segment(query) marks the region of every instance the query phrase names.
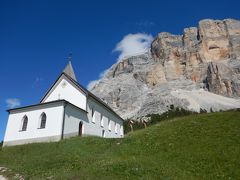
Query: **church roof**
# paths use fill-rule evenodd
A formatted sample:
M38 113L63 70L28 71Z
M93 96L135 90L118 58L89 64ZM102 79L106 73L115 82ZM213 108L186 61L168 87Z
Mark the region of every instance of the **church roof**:
M76 85L79 89L80 90L86 94L86 96L91 97L98 102L104 106L111 111L111 112L124 121L112 108L101 99L89 91L84 87L80 84L78 83L75 75L71 64L71 62L70 60L67 66L66 66L64 70L53 84L41 100L40 103L42 103L45 98L57 82L63 75L69 79L72 83Z
M88 96L92 97L94 99L104 106L117 116L124 121L112 108L101 99L92 93L76 81L68 75L64 73L63 73L70 81L71 79L71 83L72 82L80 89Z
M61 77L64 76L66 77L82 91L89 97L91 97L98 102L104 106L108 109L114 114L122 120L124 121L113 109L102 100L89 91L84 87L78 83L72 67L71 62L70 60L67 66L66 66L64 70L54 83L41 100L39 104L36 104L28 106L16 108L6 110L9 112L13 110L24 109L31 107L39 106L47 104L55 103L60 102L64 102L78 108L78 107L69 102L65 100L59 100L47 102L43 103L44 98L45 98L50 91ZM85 111L83 112L88 112L80 108L78 109Z
M67 65L63 71L63 72L69 76L76 81L77 81L74 71L70 60Z
M67 101L63 99L59 100L51 101L48 102L36 104L26 106L22 107L15 108L9 109L6 111L9 112L15 110L19 110L26 109L34 107L38 107L43 106L49 104L55 104L61 102L66 103L64 104L68 104L86 113L88 113L87 111L81 108L80 108L73 104L68 101Z

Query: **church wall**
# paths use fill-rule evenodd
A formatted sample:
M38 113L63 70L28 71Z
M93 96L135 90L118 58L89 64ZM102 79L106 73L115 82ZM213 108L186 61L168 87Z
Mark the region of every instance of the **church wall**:
M84 130L89 127L88 126L89 120L88 122L87 112L85 112L69 104L65 107L65 111L64 128L64 138L66 138L74 136L78 136L79 128L79 126L80 120L83 124L83 136L84 134Z
M89 125L95 128L88 128L88 130L84 133L88 134L92 134L98 136L102 136L103 130L105 131L104 137L109 138L118 138L123 137L123 121L117 116L113 113L107 108L97 101L90 97L88 100L87 109L88 109L88 113ZM116 129L116 133L115 130L115 121L117 126ZM94 109L94 113L92 116L92 109ZM101 116L103 119L103 123L101 123ZM110 119L110 129L108 122ZM94 117L94 122L93 120Z
M78 90L73 83L66 78L63 78L59 79L60 83L57 83L55 88L53 88L53 90L49 95L43 102L56 101L54 100L64 99L67 101L68 101L80 108L86 110L86 95Z
M123 123L121 119L107 109L106 107L99 103L94 100L89 100L88 103L88 113L85 112L69 104L66 106L65 111L64 134L64 138L66 138L74 136L78 136L79 132L79 126L80 120L83 124L82 136L98 136L102 137L103 133L103 129L105 132L105 136L103 137L110 138L118 138L123 137L123 126L121 129L121 127ZM109 132L108 120L112 121L111 122L111 129ZM91 108L94 108L95 113L94 114L94 118L91 113ZM103 121L101 125L100 119L102 113ZM115 132L115 123L116 121L117 129L116 127L117 133L115 133ZM96 120L93 122L93 118Z
M10 111L5 135L4 140L4 146L22 144L36 142L57 141L61 139L62 127L63 114L64 106L63 102L57 102L55 103L32 107L25 109L16 110ZM46 127L44 129L40 129L40 117L43 112L47 115L46 123ZM28 118L28 122L26 131L21 131L23 117L26 115Z

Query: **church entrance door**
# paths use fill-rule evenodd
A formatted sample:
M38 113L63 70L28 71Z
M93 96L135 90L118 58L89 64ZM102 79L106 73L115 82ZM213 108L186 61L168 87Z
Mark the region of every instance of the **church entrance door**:
M82 126L83 126L82 122L79 122L79 130L78 135L81 136L82 136Z

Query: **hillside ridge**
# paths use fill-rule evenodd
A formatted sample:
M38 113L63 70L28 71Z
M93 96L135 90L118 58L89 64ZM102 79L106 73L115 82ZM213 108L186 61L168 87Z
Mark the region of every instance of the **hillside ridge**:
M176 179L236 179L240 176L239 172L240 165L238 160L240 144L239 132L240 124L240 112L234 111L229 112L225 112L201 114L197 114L179 118L174 118L174 120L164 121L150 127L127 134L125 138L117 139L108 139L97 137L88 137L67 139L59 142L22 145L13 147L6 147L0 150L0 165L11 169L8 175L12 179L11 175L19 174L26 179L97 179L131 179L160 179L158 178Z

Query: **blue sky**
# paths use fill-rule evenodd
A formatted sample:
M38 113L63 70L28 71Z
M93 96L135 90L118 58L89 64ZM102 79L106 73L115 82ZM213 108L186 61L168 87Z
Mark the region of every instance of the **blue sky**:
M72 51L73 57L72 63L79 81L82 85L87 86L90 81L98 79L99 74L116 62L119 54L113 51L118 43L128 34L143 33L150 34L154 37L160 32L165 31L177 34L182 34L183 28L191 26L197 26L199 20L206 18L220 19L229 18L240 19L239 6L240 8L240 2L236 0L217 1L213 0L191 1L161 1L147 0L143 1L139 0L91 1L67 1L55 0L47 1L43 0L35 1L21 0L23 1L0 0L0 99L0 142L3 138L7 121L7 113L8 105L6 101L13 106L19 104L23 106L38 103L41 98L54 81L59 75L67 63L68 54Z

